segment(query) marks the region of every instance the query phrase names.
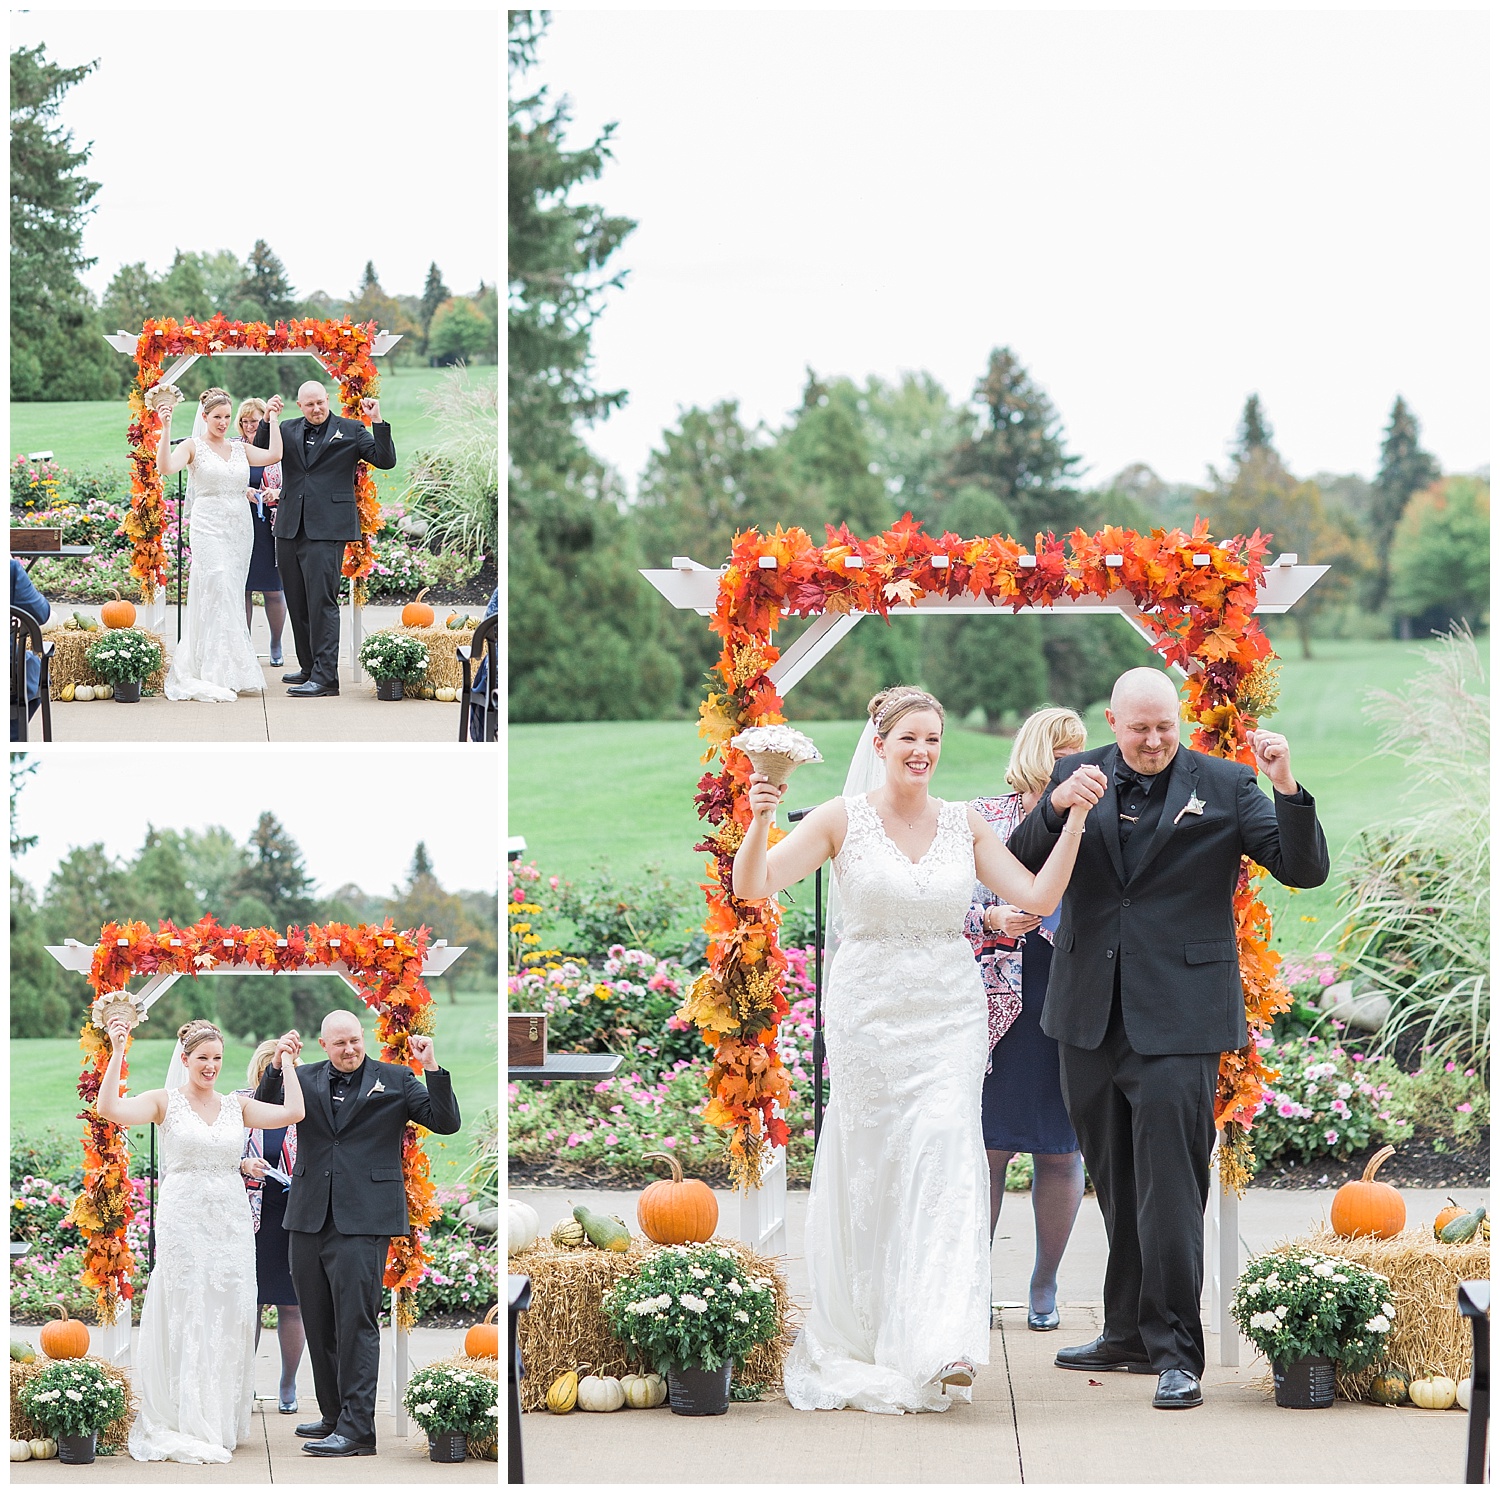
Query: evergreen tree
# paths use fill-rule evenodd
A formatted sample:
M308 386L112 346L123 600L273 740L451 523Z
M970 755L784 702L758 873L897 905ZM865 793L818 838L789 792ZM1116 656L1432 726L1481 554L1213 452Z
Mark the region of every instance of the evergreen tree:
M1399 394L1394 402L1382 443L1380 467L1370 493L1369 531L1375 562L1367 596L1368 605L1376 610L1385 602L1391 579L1392 544L1397 524L1413 495L1437 481L1441 475L1440 463L1420 446L1420 426L1416 417Z
M858 402L858 392L847 379L828 385L808 368L800 410L779 441L786 454L790 486L796 497L796 519L818 539L824 526L845 524L859 537L877 534L897 518L875 465Z
M273 814L263 811L247 845L249 864L231 889L233 895L248 894L256 897L273 913L273 922L279 926L304 923L313 913L312 883L305 870L299 847Z
M411 865L409 869L409 883L414 884L422 878L434 876L433 866L424 841L419 841L415 849Z
M941 532L935 525L942 499L940 480L951 454L966 434L966 416L932 375L904 373L896 385L871 376L857 399L873 461L894 511L912 513L931 533Z
M160 833L149 825L144 843L128 873L136 915L153 926L166 918L179 925L194 923L205 911L187 885L187 874L173 832Z
M67 69L47 60L44 45L12 51L10 61L11 91L11 398L19 400L94 400L114 397L123 385L122 360L102 339L105 329L93 299L78 277L96 261L82 253L83 228L100 185L81 175L90 149L74 150L71 133L55 122L64 93L93 70L95 62Z
M203 278L197 256L179 250L174 253L174 261L156 289L157 316L170 316L180 321L185 319L208 320L216 309Z
M41 922L29 888L22 879L12 874L10 912L10 964L7 972L11 1039L72 1037L75 1027L66 997L59 988L63 972L47 952Z
M1238 463L1244 463L1256 452L1273 450L1271 428L1263 413L1258 395L1253 393L1248 397L1244 406L1232 451L1233 456Z
M297 312L296 298L282 262L263 239L257 239L243 268L243 275L237 290L238 299L252 303L259 308L259 315L253 319L273 324L294 317Z
M395 362L413 362L420 356L421 330L396 299L385 292L380 283L373 262L366 263L360 287L349 308L349 314L356 323L375 322L378 330L385 330L400 335L402 339L388 356Z
M106 852L102 842L86 846L73 848L54 870L48 882L40 910L47 943L60 945L69 937L87 943L98 938L101 927L128 909L131 890L128 876Z
M570 116L566 102L552 103L545 88L527 94L520 78L535 62L536 49L546 25L545 12L508 12L508 60L512 86L508 109L508 424L513 460L523 470L540 464L563 471L576 454L578 425L600 419L625 401L625 391L602 392L593 387L590 338L606 292L622 283L623 273L606 274L605 266L634 226L633 220L606 215L601 208L570 200L575 187L598 177L611 153L609 142L614 126L606 126L596 140L578 151L562 146Z
M142 261L120 266L112 278L102 301L101 320L109 330L138 334L147 319L158 316L158 282Z
M1014 519L1013 537L1029 545L1037 533L1065 533L1076 524L1081 505L1069 482L1081 460L1067 451L1060 420L1046 393L1035 383L1009 347L992 351L986 373L975 388L976 417L968 435L954 450L945 475L944 488L953 495L965 487L980 487L1001 502ZM958 532L945 513L940 513L934 521Z
M433 316L438 307L451 297L451 292L444 283L436 262L431 262L421 298L419 319L424 337L428 334Z

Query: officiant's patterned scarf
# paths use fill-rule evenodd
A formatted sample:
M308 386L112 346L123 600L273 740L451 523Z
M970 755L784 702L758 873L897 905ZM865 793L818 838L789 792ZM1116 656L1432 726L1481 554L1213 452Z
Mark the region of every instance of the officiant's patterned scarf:
M275 1165L289 1177L293 1174L297 1152L296 1126L287 1126L279 1157ZM263 1182L250 1177L244 1177L251 1209L254 1231L259 1232L263 1197ZM264 1158L264 1129L248 1127L244 1158Z

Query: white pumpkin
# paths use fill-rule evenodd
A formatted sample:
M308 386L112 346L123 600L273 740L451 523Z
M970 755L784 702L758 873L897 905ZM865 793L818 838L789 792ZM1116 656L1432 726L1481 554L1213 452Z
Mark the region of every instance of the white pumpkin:
M1457 1387L1451 1378L1439 1375L1433 1375L1411 1381L1408 1392L1412 1403L1423 1409L1446 1409L1454 1405L1457 1394Z
M625 1403L625 1396L620 1380L614 1377L588 1375L579 1380L577 1405L579 1410L591 1412L612 1412L621 1409Z
M458 692L456 688L452 687L438 687L435 692L435 697L438 701L449 703L456 701L458 698Z
M17 1462L26 1461L31 1458L30 1446L27 1440L12 1438L10 1442L10 1461Z
M662 1405L667 1395L667 1385L660 1375L653 1373L642 1375L627 1375L622 1377L620 1383L625 1396L625 1402L628 1407L638 1409L650 1409Z
M57 1453L57 1444L55 1440L50 1438L31 1439L28 1444L32 1459L43 1460L55 1457Z
M113 685L108 682L94 686L95 699L111 699L113 696Z
M508 1254L514 1254L531 1246L536 1242L539 1231L539 1218L535 1209L520 1200L508 1200Z
M80 684L75 687L74 698L77 701L91 701L95 699L95 690L93 686L85 684Z
M1465 1377L1457 1382L1456 1391L1456 1401L1460 1408L1467 1412L1471 1409L1472 1377Z

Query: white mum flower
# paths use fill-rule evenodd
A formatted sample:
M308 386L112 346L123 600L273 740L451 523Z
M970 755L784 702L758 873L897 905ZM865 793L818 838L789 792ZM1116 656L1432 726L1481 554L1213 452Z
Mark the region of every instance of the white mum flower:
M1383 1315L1377 1314L1365 1323L1366 1329L1373 1332L1382 1333L1388 1331L1391 1325L1389 1320Z
M689 1274L696 1279L706 1279L708 1273L702 1268L696 1265L689 1266Z
M1382 1304L1382 1313L1388 1318L1393 1319L1396 1310L1393 1304L1386 1302Z
M727 1288L730 1293L737 1297L741 1295L743 1290L738 1281L732 1278L728 1284Z
M1288 1312L1288 1307L1284 1304L1280 1304L1274 1310L1275 1317L1279 1320L1284 1320Z
M693 1312L701 1314L706 1311L707 1302L703 1299L687 1293L682 1293L679 1300L683 1306Z
M1313 1274L1323 1278L1328 1278L1334 1276L1334 1267L1325 1261L1321 1261L1313 1266Z
M733 1318L737 1321L746 1324L750 1321L748 1314L742 1310L736 1310L733 1314Z

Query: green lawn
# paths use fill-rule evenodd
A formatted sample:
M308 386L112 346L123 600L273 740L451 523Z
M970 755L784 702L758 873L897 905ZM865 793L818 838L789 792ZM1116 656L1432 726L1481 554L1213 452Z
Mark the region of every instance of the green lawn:
M702 745L692 722L613 722L558 725L520 725L509 728L509 833L527 838L528 854L545 872L577 877L605 858L617 875L630 876L649 863L692 884L701 878L703 858L691 852L700 828L692 803ZM1267 725L1288 735L1298 776L1314 794L1335 860L1334 874L1325 888L1292 896L1277 888L1268 898L1277 920L1277 944L1284 949L1312 947L1332 914L1341 850L1360 828L1408 813L1402 804L1403 770L1394 759L1373 755L1376 733L1360 710L1370 689L1397 687L1418 667L1421 645L1391 642L1317 641L1312 661L1290 656L1282 661L1281 710ZM964 798L1001 789L1010 741L961 727L948 731L935 789L946 798ZM839 792L861 723L804 723L826 762L799 770L789 791L789 806L812 805ZM1089 739L1094 746L1109 739L1101 705L1088 713ZM795 725L796 693L789 698ZM1479 641L1487 659L1488 636Z
M436 1180L451 1180L469 1167L468 1131L483 1109L498 1106L498 1008L492 991L459 991L456 1005L437 997L435 1046L438 1062L452 1074L465 1130L450 1138L431 1136L426 1143ZM10 1048L11 1122L34 1133L50 1126L69 1134L81 1131L77 1092L80 1052L76 1041L64 1039L11 1040ZM138 1041L131 1050L131 1092L161 1087L172 1051L165 1041ZM239 1042L229 1042L218 1087L223 1092L242 1085L251 1050ZM143 1159L148 1153L147 1127L132 1129L132 1146ZM308 1039L303 1058L310 1062L323 1057L314 1037ZM366 1013L367 1052L379 1051L373 1036L373 1015Z
M60 464L71 469L118 467L125 471L128 408L124 399L102 402L10 403L10 448L13 456L50 449ZM435 439L436 429L419 396L453 374L450 370L395 365L380 361L382 418L391 423L399 460L392 472L375 472L382 502L395 502L406 488L410 453ZM496 383L499 369L485 366L470 370L474 382ZM179 411L173 434L189 435L191 431L191 412Z

